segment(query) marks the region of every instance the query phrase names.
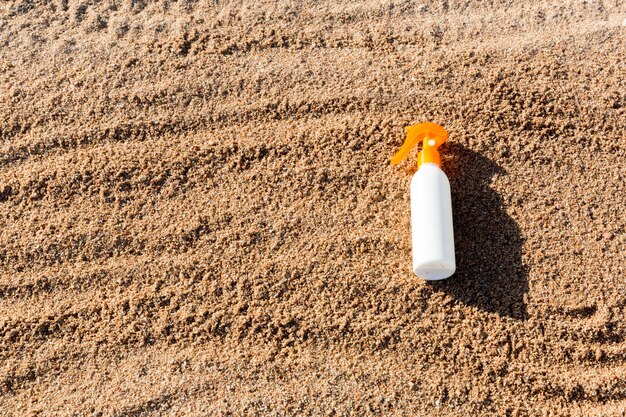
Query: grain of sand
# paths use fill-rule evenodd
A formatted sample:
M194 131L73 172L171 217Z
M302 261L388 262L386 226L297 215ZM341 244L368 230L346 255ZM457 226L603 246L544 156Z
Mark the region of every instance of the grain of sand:
M263 2L23 0L0 3L0 416L214 416L378 415L401 416L623 416L626 412L626 224L625 9L622 1L451 1ZM427 284L411 274L408 189L414 158L394 170L387 161L403 142L403 126L428 120L443 124L451 134L442 162L452 184L458 272L445 283Z

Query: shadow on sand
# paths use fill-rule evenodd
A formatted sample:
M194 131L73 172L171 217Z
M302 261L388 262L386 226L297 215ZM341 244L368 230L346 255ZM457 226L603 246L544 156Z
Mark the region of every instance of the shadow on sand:
M488 186L493 175L506 172L491 160L469 149L457 144L447 144L445 154L452 156L443 162L444 168L450 180L452 196L456 259L457 267L456 272L450 279L432 283L433 289L444 291L465 304L474 306L482 310L492 312L519 320L525 320L527 316L526 305L523 297L528 291L527 271L522 262L522 250L523 242L518 224L503 210L501 197Z

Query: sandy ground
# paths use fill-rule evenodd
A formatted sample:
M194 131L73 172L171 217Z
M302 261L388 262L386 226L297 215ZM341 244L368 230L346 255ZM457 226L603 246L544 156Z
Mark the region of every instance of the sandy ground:
M622 1L522 1L361 1L339 6L333 2L70 1L23 0L0 3L0 416L301 416L385 415L394 416L626 416L626 69L626 10ZM403 142L403 126L428 120L443 124L451 134L442 161L452 183L458 272L444 284L428 284L412 276L410 251L409 184L414 158L393 169L388 160Z

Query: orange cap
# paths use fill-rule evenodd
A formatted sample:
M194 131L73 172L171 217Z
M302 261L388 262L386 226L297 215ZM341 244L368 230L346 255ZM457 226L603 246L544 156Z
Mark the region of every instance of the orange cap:
M411 126L405 128L407 135L404 143L400 150L392 157L391 164L395 165L402 161L407 156L410 151L419 141L423 139L423 146L418 155L418 167L425 163L433 163L441 167L440 155L438 151L439 146L446 142L449 133L440 125L430 122L426 122Z

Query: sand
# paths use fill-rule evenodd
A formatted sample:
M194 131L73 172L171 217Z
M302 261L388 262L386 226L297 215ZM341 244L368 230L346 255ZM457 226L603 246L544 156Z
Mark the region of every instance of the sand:
M340 5L333 2L75 1L4 1L0 6L0 416L363 416L626 416L626 114L626 31L623 1L521 1L466 2L361 1ZM411 274L409 188L415 158L391 168L389 159L403 142L403 126L423 121L442 123L451 134L442 161L452 184L458 272L444 283L428 284Z

